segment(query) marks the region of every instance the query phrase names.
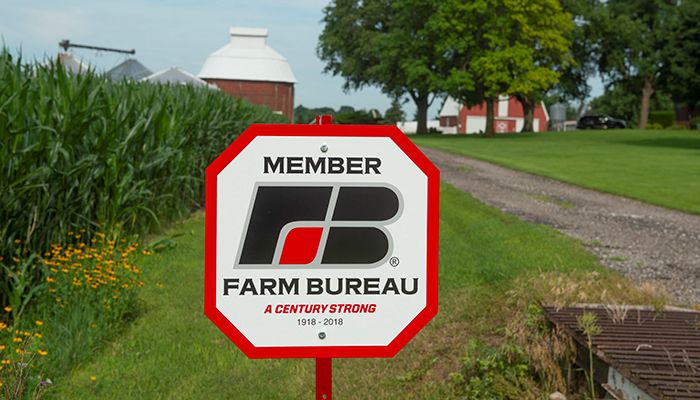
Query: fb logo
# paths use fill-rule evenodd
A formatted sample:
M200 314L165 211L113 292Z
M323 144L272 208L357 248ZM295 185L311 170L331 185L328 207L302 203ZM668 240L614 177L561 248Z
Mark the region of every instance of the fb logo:
M393 246L391 236L385 226L399 218L402 208L402 202L398 191L389 185L307 184L296 185L258 184L255 190L235 268L269 268L273 267L294 268L372 268L383 264L388 258Z

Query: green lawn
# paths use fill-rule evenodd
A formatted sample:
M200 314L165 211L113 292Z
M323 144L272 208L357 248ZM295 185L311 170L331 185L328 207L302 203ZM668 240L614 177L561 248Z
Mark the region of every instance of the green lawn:
M568 276L577 276L589 271L603 271L580 244L547 227L529 224L479 203L470 196L444 184L441 193L440 310L438 316L393 359L342 359L334 361L334 392L338 399L449 398L453 395L447 378L449 373L458 369L470 339L477 338L491 344L502 342L504 328L516 311L509 300L513 295L535 299L542 294L521 280L531 275L538 282L546 280L535 278L548 271L562 271ZM142 293L143 312L125 332L86 363L60 377L54 377L55 385L47 397L65 399L285 399L312 398L314 385L314 362L308 359L268 360L248 360L203 314L203 214L199 213L172 229L169 234L184 233L177 240L178 246L142 260L147 285ZM600 288L622 281L615 274L604 272L596 278L595 286ZM520 281L520 294L509 294L517 285Z
M700 132L677 130L610 130L606 131L583 131L559 133L500 135L493 138L470 136L434 136L414 137L415 143L466 155L521 170L549 177L581 186L641 200L646 202L689 212L700 214Z

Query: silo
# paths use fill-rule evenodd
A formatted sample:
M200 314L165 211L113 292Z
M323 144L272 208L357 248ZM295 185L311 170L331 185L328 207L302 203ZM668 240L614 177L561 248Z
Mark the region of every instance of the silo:
M273 111L281 114L293 121L294 91L295 77L286 59L266 44L268 33L267 29L234 27L230 29L230 42L210 55L205 62L198 76L202 79L217 86L223 91L235 97L243 98L255 104L265 105Z
M552 127L557 131L564 131L565 129L566 116L567 108L566 104L560 103L555 103L550 108Z

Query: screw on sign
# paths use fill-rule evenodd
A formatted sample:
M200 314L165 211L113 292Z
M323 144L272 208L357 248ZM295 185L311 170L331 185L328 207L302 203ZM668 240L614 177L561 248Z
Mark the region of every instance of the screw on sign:
M437 314L437 298L439 170L394 126L331 125L329 115L317 118L317 125L252 125L206 169L205 313L249 358L315 358L317 399L330 399L332 395L332 357L392 357Z

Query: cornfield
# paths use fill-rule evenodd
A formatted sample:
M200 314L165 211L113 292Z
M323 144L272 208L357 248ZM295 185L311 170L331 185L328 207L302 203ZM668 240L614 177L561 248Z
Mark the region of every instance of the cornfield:
M11 264L23 254L42 253L53 243L65 242L67 232L86 227L89 233L117 228L129 233L145 233L202 205L204 168L249 124L257 122L284 122L283 118L263 107L255 106L214 90L182 86L130 82L114 83L94 72L77 75L68 72L55 62L27 64L4 48L0 53L0 166L2 173L0 190L0 264ZM9 282L0 268L0 304L4 304Z

